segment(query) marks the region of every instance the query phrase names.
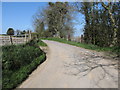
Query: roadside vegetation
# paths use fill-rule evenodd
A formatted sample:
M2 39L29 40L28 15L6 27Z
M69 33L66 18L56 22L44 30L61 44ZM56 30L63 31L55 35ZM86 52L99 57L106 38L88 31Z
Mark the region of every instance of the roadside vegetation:
M43 38L47 40L51 40L60 42L80 47L93 50L100 51L104 51L116 53L119 58L120 56L120 16L119 12L120 8L120 2L68 2L49 2L46 7L46 8L42 9L38 9L40 10L34 15L33 19L33 23L35 32L33 34L31 30L24 31L18 30L17 31L16 30L17 34L16 36L24 36L24 37L29 34L30 35L26 37L34 37L37 39L33 39L27 43L22 45L13 45L12 37L15 33L14 29L13 28L9 28L6 34L10 36L10 39L11 45L7 46L2 46L2 76L3 74L2 81L2 85L3 89L6 88L10 88L12 89L16 87L24 80L25 80L34 69L45 60L46 57L44 52L41 50L39 46L47 46L45 43L40 40L40 38ZM80 25L84 24L83 25L82 30L83 30L83 34L79 36L81 41L77 42L75 42L71 41L75 34L74 34L76 29L75 26L77 22ZM76 21L82 18L80 17L83 16L81 21L84 21L82 22L78 22ZM0 36L4 36L5 35L0 35Z
M41 11L38 11L34 16L33 24L35 28L35 30L38 34L38 37L42 38L46 38L57 41L67 43L72 45L79 46L84 48L89 49L100 51L108 51L117 53L120 57L120 24L119 26L120 19L118 19L120 15L119 14L120 2L77 2L72 3L68 2L54 2L56 3L49 2L46 8ZM74 36L75 28L76 23L79 17L78 15L82 15L84 16L82 20L84 24L83 27L83 34L79 36L79 41L77 41L81 43L73 42L71 41ZM56 38L51 38L51 37L55 37ZM64 40L62 39L59 38L64 38ZM80 24L78 23L80 26L81 24L80 22ZM57 12L57 16L56 14Z
M7 90L9 87L9 89L11 88L12 89L16 87L27 78L32 71L37 68L37 66L43 62L46 58L46 56L44 52L39 48L40 43L43 43L40 45L44 45L44 43L42 41L38 40L31 40L31 41L25 44L21 45L16 45L2 46L2 53L3 51L2 58L2 88Z
M38 44L40 46L46 47L48 45L42 41L41 40L40 38Z
M120 47L102 47L95 45L91 44L81 43L73 41L69 41L65 39L59 38L42 38L45 40L49 40L58 41L59 42L68 44L73 45L78 47L82 47L83 48L92 50L101 51L112 52L118 55L119 57L120 55Z

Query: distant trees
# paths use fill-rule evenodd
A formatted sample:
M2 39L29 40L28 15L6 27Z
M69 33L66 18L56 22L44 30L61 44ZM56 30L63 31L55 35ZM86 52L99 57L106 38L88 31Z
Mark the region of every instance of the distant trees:
M61 37L62 35L61 36L62 32L64 25L66 16L68 11L68 6L67 8L68 4L66 3L59 2L53 3L49 2L49 9L47 9L45 13L46 13L47 17L47 19L48 29L52 36Z
M37 32L39 37L45 36L44 35L44 30L45 32L44 26L44 22L43 21L39 23L36 28L36 32Z
M35 32L37 32L39 37L43 37L43 34L45 30L45 24L44 26L45 22L45 19L44 21L45 17L43 10L42 12L39 12L35 14L33 18L34 20L33 19L33 24L35 28Z
M16 30L16 34L19 35L21 34L21 31L20 30Z
M14 29L13 28L9 28L7 31L7 35L10 35L10 39L11 44L13 44L12 39L12 37L11 36L14 35Z
M83 13L85 17L86 24L84 28L84 39L85 43L97 45L103 47L113 46L117 45L118 42L119 44L119 36L120 38L119 31L120 33L118 26L119 28L119 22L120 22L118 18L119 18L120 3L118 2L109 2L111 3L107 2L105 3L101 2L97 3L99 2L77 2L75 3L76 7L76 11L80 12L78 13Z
M25 34L26 32L24 29L23 32L22 30L20 34Z
M35 31L39 33L40 37L41 36L47 35L44 33L49 33L48 37L56 37L67 38L72 36L73 30L72 24L69 22L72 22L71 12L71 8L69 4L67 2L63 3L65 2L58 2L54 3L50 2L48 3L48 7L40 13L38 12L39 13L35 15L34 21Z
M73 22L75 18L72 16L75 11L78 13L82 13L85 17L85 21L84 34L82 37L84 42L85 43L97 45L102 47L106 47L119 45L120 47L120 31L119 26L120 18L119 20L120 15L119 14L120 6L120 2L105 2L107 3L101 2L76 2L72 4L71 3L63 2L57 2L53 3L49 2L48 5L49 6L40 13L39 11L35 16L34 21L35 31L38 32L40 37L57 37L64 38L70 40L73 35L74 31L74 24Z
M14 35L14 29L13 28L9 28L7 31L7 35Z

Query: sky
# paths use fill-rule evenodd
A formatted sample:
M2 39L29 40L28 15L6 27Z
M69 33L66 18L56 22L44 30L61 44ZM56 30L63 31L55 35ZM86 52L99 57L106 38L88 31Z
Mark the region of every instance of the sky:
M2 2L2 33L0 31L0 34L5 34L6 33L8 28L13 28L15 30L25 30L29 29L33 31L34 31L33 24L32 25L33 19L33 14L34 16L37 11L38 13L38 10L42 11L42 9L46 7L49 4L46 2ZM79 24L75 24L75 32L74 36L79 36L83 33L82 31L84 19L84 16L80 14L79 14L75 16L77 17L77 19L76 23L77 23Z
M101 0L2 0L0 1L9 2L54 2L58 1L65 2L101 2ZM106 2L110 2L108 1L113 2L119 2L119 0L102 0L102 1Z

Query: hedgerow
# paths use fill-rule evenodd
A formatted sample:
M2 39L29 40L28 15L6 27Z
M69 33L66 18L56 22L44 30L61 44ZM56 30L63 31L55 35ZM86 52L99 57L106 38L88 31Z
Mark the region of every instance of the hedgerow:
M14 45L6 46L2 46L2 53L3 51L2 56L2 88L6 88L9 89L7 88L11 89L14 88L24 80L28 77L28 76L38 65L44 61L46 57L44 52L40 49L37 43L40 41L32 40L26 44L22 45Z

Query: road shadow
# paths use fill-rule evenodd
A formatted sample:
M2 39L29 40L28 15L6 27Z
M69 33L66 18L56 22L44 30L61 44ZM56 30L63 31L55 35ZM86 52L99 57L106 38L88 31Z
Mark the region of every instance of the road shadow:
M100 86L102 82L103 81L109 78L111 80L108 80L112 82L116 85L118 85L118 58L114 58L102 56L94 53L92 54L81 55L75 54L72 56L68 58L72 58L73 60L74 61L67 63L66 61L64 65L64 66L66 69L66 70L65 74L70 75L77 76L78 78L79 79L84 77L89 76L91 75L92 79L90 80L94 81L94 83L96 86L101 88L101 86Z

